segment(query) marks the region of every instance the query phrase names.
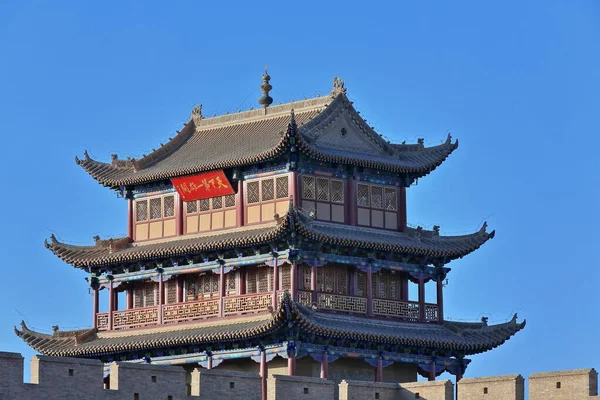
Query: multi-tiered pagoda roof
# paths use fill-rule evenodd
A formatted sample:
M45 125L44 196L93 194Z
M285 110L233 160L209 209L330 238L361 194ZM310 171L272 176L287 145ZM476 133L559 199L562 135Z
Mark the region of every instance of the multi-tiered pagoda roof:
M469 361L463 357L496 348L525 326L514 319L500 324L452 322L444 318L443 289L449 263L476 250L495 235L484 226L469 235L442 236L438 225L429 230L409 227L406 220L406 187L433 171L459 146L450 136L440 145L426 148L421 138L415 144L391 143L374 130L353 106L340 79L336 79L330 95L270 107L270 76L264 74L260 109L207 118L197 106L183 129L156 150L138 159L120 159L114 154L109 164L91 159L87 153L75 162L100 183L128 199L128 236L95 240L89 247L66 244L52 236L44 245L60 259L90 275L86 278L94 294L94 321L92 329L41 334L24 325L15 331L29 346L46 355L134 361L143 358L156 363L197 363L210 369L224 360L243 357L260 358L261 370L273 356L287 357L290 374L295 371L295 358L308 354L321 363L321 375L327 377L327 364L337 358L359 357L377 368L376 380L381 380L383 368L408 363L431 379L445 371L461 376ZM208 174L232 191L222 195L208 194L190 199L177 180L197 181ZM425 286L429 282L436 284L437 302L425 302ZM109 312L99 312L98 297L101 290L108 291ZM409 300L408 284L418 285L418 300ZM117 304L119 293L126 292L126 306Z

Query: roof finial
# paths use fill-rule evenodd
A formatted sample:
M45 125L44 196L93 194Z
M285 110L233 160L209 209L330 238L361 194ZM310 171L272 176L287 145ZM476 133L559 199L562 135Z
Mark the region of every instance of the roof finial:
M341 93L346 93L346 89L344 85L344 83L342 79L338 77L334 77L333 82L333 89L331 94L335 96Z
M260 87L263 94L258 98L258 102L266 109L273 101L272 97L269 96L269 92L272 88L269 82L271 78L268 74L268 66L265 66L265 72L262 77L263 82Z

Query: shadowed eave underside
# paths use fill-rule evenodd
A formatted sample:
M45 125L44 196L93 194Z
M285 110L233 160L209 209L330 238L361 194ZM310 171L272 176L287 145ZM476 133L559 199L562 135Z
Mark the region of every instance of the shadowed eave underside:
M426 148L421 142L417 144L393 144L386 141L363 120L343 92L339 94L284 104L263 109L210 118L192 118L176 136L158 149L140 159L119 160L116 155L110 164L94 160L85 151L83 159L76 158L76 162L98 182L112 188L145 183L212 170L246 166L271 160L289 150L291 146L289 139L292 127L297 128L298 149L318 160L383 170L405 175L412 178L418 178L428 174L443 162L458 146L458 141L452 143L450 137L441 145ZM341 119L350 126L359 145L348 146L348 141L340 138L339 145L332 146L322 139L332 133L326 130Z
M100 268L122 263L130 263L156 259L197 254L203 252L259 245L287 237L294 227L300 235L313 240L334 245L371 250L390 251L411 255L435 258L444 258L448 261L462 257L474 251L495 235L495 231L486 232L487 224L473 234L457 236L441 236L435 231L408 228L403 232L393 231L323 222L314 220L303 211L291 206L290 211L275 222L256 227L238 228L188 237L183 236L170 240L138 243L132 243L126 238L99 240L92 246L78 246L62 243L53 236L44 245L62 260L78 268Z
M15 333L32 348L44 355L74 357L96 357L105 355L182 346L200 346L220 342L242 342L267 336L286 329L292 321L304 332L328 338L394 345L431 348L460 352L466 355L481 353L499 346L526 326L524 321L518 324L516 313L510 322L489 326L483 323L465 323L445 321L441 324L428 324L404 322L332 314L310 309L292 301L287 291L276 313L258 315L229 320L213 320L174 326L139 329L128 331L98 332L94 329L71 331L58 331L51 335L39 333L30 329L22 321L20 330L15 327Z

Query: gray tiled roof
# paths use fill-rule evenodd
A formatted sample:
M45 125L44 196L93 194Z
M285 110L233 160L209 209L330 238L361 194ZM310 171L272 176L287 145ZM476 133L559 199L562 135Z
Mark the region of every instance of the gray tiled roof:
M409 228L402 232L324 222L310 219L303 211L298 211L297 226L303 235L315 240L339 245L366 248L377 250L392 251L411 254L425 255L435 257L445 257L452 259L464 256L477 249L487 241L495 236L495 230L487 234L486 230L487 224L483 225L479 231L469 235L453 236L440 236L436 232Z
M344 94L340 93L334 97L328 96L284 104L263 109L204 119L191 119L177 135L163 146L140 159L119 160L115 155L111 163L105 163L94 160L86 153L83 159L76 158L76 162L103 185L110 187L143 183L206 171L254 164L271 159L284 152L289 144L289 126L293 117L298 129L298 146L300 150L319 160L334 162L405 173L415 178L426 175L442 163L457 146L459 142L451 143L450 138L442 145L426 148L421 144L413 145L388 143L363 120ZM347 139L331 140L331 127L342 120L352 130L354 141ZM330 140L323 140L326 135Z
M317 221L313 220L302 211L293 207L286 216L280 217L277 223L273 223L206 233L201 235L182 236L174 239L149 242L130 243L128 238L122 238L97 241L95 246L78 246L61 243L52 234L50 242L45 242L46 247L62 260L78 268L103 267L125 262L135 262L158 258L191 255L204 251L213 251L226 248L241 247L263 244L285 236L290 233L290 224L294 224L300 234L311 239L344 246L386 251L392 251L412 255L421 255L433 257L445 257L447 261L464 256L475 250L494 236L495 232L486 233L486 223L479 231L469 235L455 236L440 236L435 232L408 228L403 232L353 226Z

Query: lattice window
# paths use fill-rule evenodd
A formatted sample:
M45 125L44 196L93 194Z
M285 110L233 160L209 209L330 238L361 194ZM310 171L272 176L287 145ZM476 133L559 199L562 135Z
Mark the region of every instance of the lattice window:
M175 215L175 200L174 196L167 196L163 198L163 216L166 217L171 217Z
M274 181L271 179L261 180L261 197L262 201L266 201L273 200L274 198Z
M148 218L148 205L147 201L143 200L145 201L140 201L136 202L136 221L140 222L141 221L146 221Z
M225 291L226 295L236 295L237 293L237 276L236 272L232 271L225 275L225 280L226 280L225 284L226 286Z
M212 208L213 210L220 209L223 207L223 198L221 197L214 197L216 198L212 198Z
M139 308L143 307L144 301L144 288L141 284L137 284L134 286L133 293L133 302L134 308Z
M380 186L371 186L371 207L374 208L378 208L378 209L382 208L383 202L383 188Z
M226 196L225 197L225 207L233 207L236 205L235 196L236 195L228 195Z
M395 188L387 188L386 186L385 191L385 209L388 210L393 211L397 211L397 189Z
M305 199L315 199L315 178L311 176L302 176L302 197Z
M286 176L282 176L284 177L280 177L276 178L276 198L279 199L288 198L289 196L289 190L288 177Z
M398 193L396 187L370 184L360 182L357 186L357 225L396 230L398 229Z
M165 282L165 298L166 304L172 304L177 303L177 282L176 278L171 278L171 279Z
M211 289L212 295L217 295L219 294L220 276L220 275L214 273L210 275L211 277Z
M193 202L187 202L186 205L186 211L188 214L192 213L196 213L198 210L196 201L191 201Z
M135 200L135 216L134 237L136 241L155 239L162 237L175 235L175 195L168 195L149 198L144 198Z
M259 192L259 184L258 180L253 182L248 182L247 185L247 202L250 204L257 203L260 201Z
M246 291L248 294L257 293L257 272L256 268L248 268L246 275Z
M209 211L210 209L210 200L208 199L203 199L199 200L199 211L202 212Z
M317 178L316 183L317 181L317 200L319 201L323 201L328 202L330 193L329 192L329 179L321 178Z
M357 275L356 294L359 296L365 296L367 295L366 291L366 287L367 275L365 272L359 271L358 270Z
M337 203L343 203L344 201L344 186L342 181L336 180L331 180L330 182L331 188L330 186L331 194L331 201Z
M263 267L258 269L258 290L260 293L269 291L271 286L270 277L270 268L266 267Z
M402 275L385 270L382 270L372 275L373 296L377 298L388 299L400 299L401 295Z
M304 265L301 267L302 281L302 288L305 290L311 290L312 276L312 267L310 266Z
M320 292L329 293L344 294L348 294L348 271L346 266L340 265L326 265L317 269L317 290Z
M155 296L155 290L156 284L153 282L147 282L144 286L144 307L147 307L156 305Z
M290 290L291 288L291 266L288 264L286 264L280 267L280 290Z
M347 294L348 292L348 287L347 283L348 279L347 274L347 268L345 267L337 267L335 271L336 277L337 290L335 291L339 294Z
M186 293L188 301L196 298L197 282L197 278L195 277L187 276L186 279L185 283Z
M363 207L369 207L370 205L369 192L369 185L365 184L358 184L357 187L357 205Z
M161 206L161 199L159 198L153 198L155 199L150 199L150 206L149 204L150 212L150 219L159 219L162 217Z

